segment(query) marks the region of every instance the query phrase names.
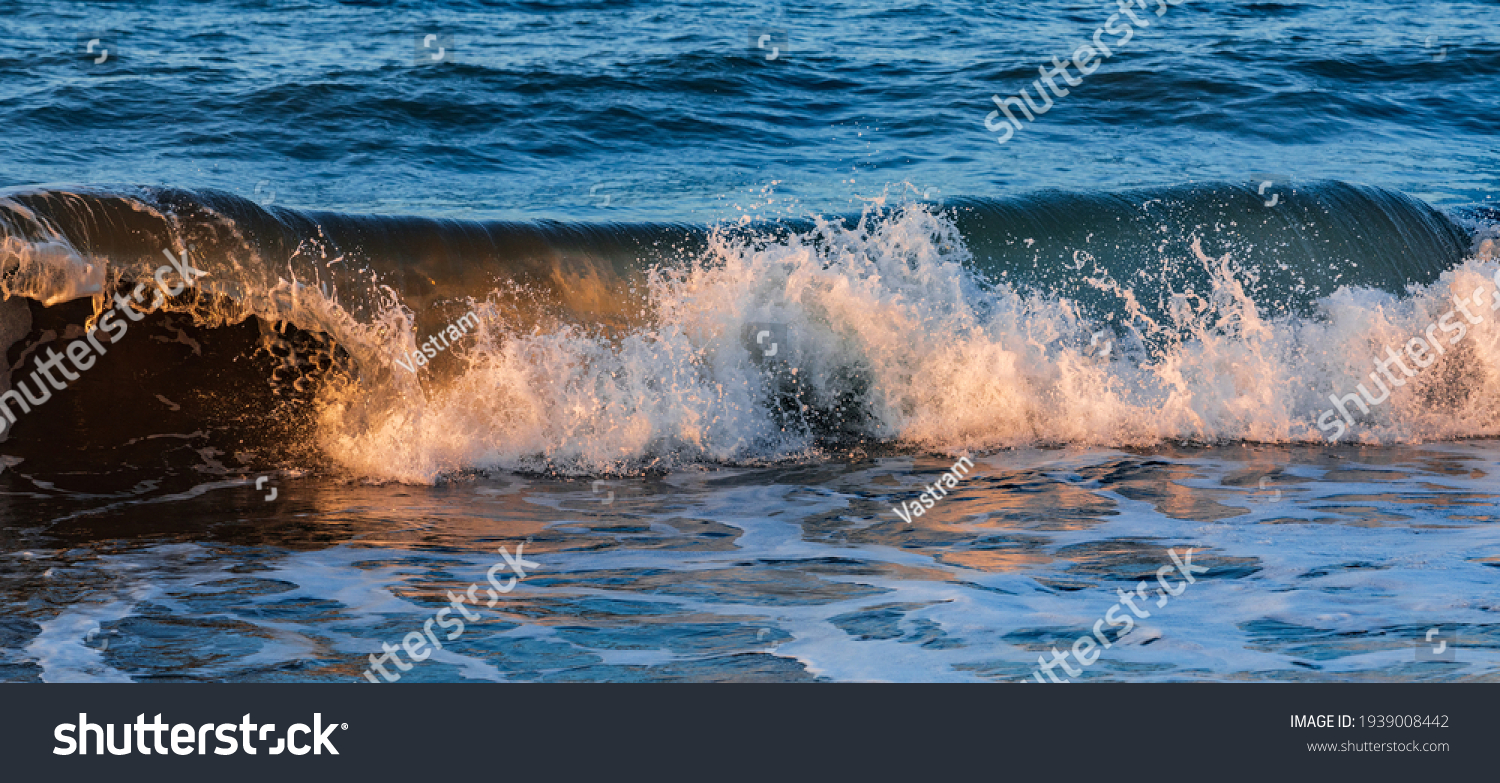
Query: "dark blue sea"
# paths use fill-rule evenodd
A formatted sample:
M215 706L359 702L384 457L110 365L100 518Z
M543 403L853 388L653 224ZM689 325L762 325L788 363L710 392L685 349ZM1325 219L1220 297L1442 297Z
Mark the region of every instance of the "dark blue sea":
M1500 669L1500 2L826 2L0 2L0 681L68 681L1497 681Z

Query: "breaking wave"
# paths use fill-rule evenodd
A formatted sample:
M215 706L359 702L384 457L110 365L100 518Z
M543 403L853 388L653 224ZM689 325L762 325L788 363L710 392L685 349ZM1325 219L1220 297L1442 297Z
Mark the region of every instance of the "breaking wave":
M518 224L354 215L267 208L225 193L151 188L22 190L0 195L0 330L7 342L10 379L27 372L45 342L78 338L120 291L148 281L167 251L186 254L208 276L149 315L152 338L76 381L67 417L47 421L97 437L122 417L104 389L133 383L174 405L174 431L217 423L243 435L276 418L296 423L274 431L335 468L373 479L430 482L454 471L500 469L581 475L810 459L894 450L970 452L1028 445L1145 446L1171 441L1322 441L1316 422L1330 395L1351 393L1387 345L1398 350L1449 309L1453 294L1489 285L1497 269L1494 229L1480 212L1446 215L1400 193L1323 181L1285 189L1271 206L1252 185L1203 185L1101 194L1045 193L1005 200L877 201L861 215L726 226ZM1499 313L1359 420L1342 442L1416 441L1500 434ZM7 451L38 441L41 423L22 416ZM478 326L449 329L471 311Z

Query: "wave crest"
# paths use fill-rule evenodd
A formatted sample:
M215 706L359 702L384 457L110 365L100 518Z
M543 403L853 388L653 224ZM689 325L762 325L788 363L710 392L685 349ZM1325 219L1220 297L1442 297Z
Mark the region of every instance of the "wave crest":
M957 453L1029 445L1144 446L1167 441L1316 441L1329 393L1351 391L1380 347L1420 333L1449 296L1495 274L1493 241L1457 252L1457 227L1411 199L1334 184L1312 188L1301 218L1264 214L1254 189L1186 189L1145 198L1048 196L1028 207L1014 203L873 206L860 217L732 228L522 226L268 210L229 195L147 190L132 194L30 192L0 198L5 293L49 304L103 293L152 269L162 248L191 249L211 275L192 295L164 304L210 325L256 318L272 342L281 323L323 336L345 356L347 370L318 387L311 441L339 466L368 477L430 483L449 471L492 468L582 475L671 469L698 463L753 463L895 448ZM1352 438L1384 441L1493 435L1498 331L1487 322L1474 327L1472 337L1364 417ZM460 314L472 310L481 320L419 369L401 361ZM1056 221L1060 204L1072 211L1068 229L1027 237ZM1304 240L1278 243L1274 224L1291 220ZM1350 259L1356 234L1370 252Z

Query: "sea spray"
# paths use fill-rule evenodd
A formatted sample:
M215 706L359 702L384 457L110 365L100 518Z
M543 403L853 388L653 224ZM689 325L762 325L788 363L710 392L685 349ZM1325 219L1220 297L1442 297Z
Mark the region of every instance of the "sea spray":
M151 268L129 248L142 236L176 247L195 241L211 278L196 296L162 305L211 328L252 318L324 335L348 357L348 379L320 388L308 441L337 464L360 475L425 483L457 470L495 468L580 475L823 458L866 443L893 450L975 454L1025 445L1148 446L1166 441L1313 441L1329 395L1370 372L1351 361L1440 317L1452 295L1494 278L1494 253L1479 247L1452 263L1427 207L1334 184L1322 188L1359 205L1380 204L1403 221L1394 233L1367 227L1371 241L1405 248L1376 264L1345 264L1313 286L1308 275L1336 263L1312 254L1291 278L1270 273L1257 249L1186 233L1117 249L1103 243L1032 275L973 254L968 226L993 247L1001 236L953 211L915 204L873 207L859 218L707 231L700 242L654 242L651 253L629 249L611 232L602 240L540 228L499 226L447 236L447 223L390 218L388 244L356 245L356 217L265 212L227 196L163 190L146 203L33 194L0 198L11 294L39 301L87 295L74 279L149 278ZM1488 323L1359 423L1358 439L1369 443L1496 434L1496 335ZM442 373L409 373L392 357L410 355L414 339L472 311L481 322ZM770 364L746 347L746 324L783 324L790 337ZM543 250L497 256L509 231ZM1333 211L1334 235L1362 217ZM474 262L422 250L441 245L443 253L478 252ZM1442 256L1397 263L1420 246ZM108 217L130 231L95 236ZM660 231L631 228L641 245ZM91 248L87 255L68 249L75 239ZM1111 334L1108 353L1090 343ZM1334 278L1361 283L1325 290ZM1311 297L1296 309L1284 306L1294 296Z
M696 463L756 464L770 460L818 458L828 440L850 436L827 429L833 419L859 437L925 451L968 453L1027 445L1145 446L1166 441L1308 442L1322 438L1314 424L1331 388L1354 375L1345 358L1445 298L1454 281L1493 273L1493 260L1480 254L1407 297L1367 288L1344 288L1318 300L1315 316L1265 314L1267 293L1254 291L1254 273L1227 255L1209 257L1196 245L1162 254L1162 269L1200 268L1211 282L1207 289L1173 289L1170 278L1094 281L1119 304L1105 321L1075 301L979 276L950 220L919 205L872 213L854 228L825 221L812 230L759 242L716 234L704 255L653 269L648 288L649 323L610 337L571 325L543 331L501 321L453 383L412 404L398 420L337 443L338 459L359 470L423 482L459 465L585 474L637 471ZM1398 440L1500 432L1489 402L1500 383L1482 364L1496 350L1493 337L1470 352L1445 356L1454 386L1396 400L1364 433L1369 438ZM797 396L790 399L740 339L743 323L782 323L795 338L784 361L797 378ZM1088 342L1103 327L1118 334L1113 352L1101 358ZM1159 321L1140 304L1144 296L1159 299Z

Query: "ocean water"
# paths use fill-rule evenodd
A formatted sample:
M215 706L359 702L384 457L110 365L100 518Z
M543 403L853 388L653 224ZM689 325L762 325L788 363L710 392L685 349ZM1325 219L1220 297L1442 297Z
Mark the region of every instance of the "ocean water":
M1500 110L1500 4L1264 3L671 3L667 2L291 2L1 3L0 342L6 347L0 423L0 681L1023 681L1050 673L1074 680L1491 680L1500 676Z

